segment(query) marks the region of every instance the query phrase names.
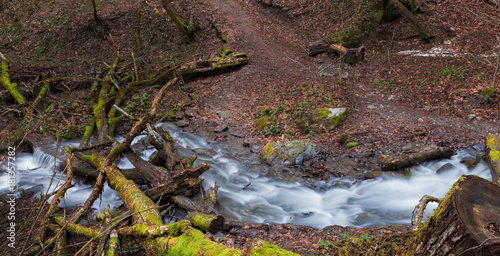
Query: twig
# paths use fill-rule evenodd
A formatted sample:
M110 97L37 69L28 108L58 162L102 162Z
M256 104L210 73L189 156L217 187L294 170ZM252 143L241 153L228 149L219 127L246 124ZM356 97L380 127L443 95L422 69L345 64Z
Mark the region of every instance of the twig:
M412 216L413 222L412 220L413 230L415 231L419 229L421 225L421 221L423 218L423 214L428 203L431 202L440 202L440 199L432 196L426 195L424 195L420 200L418 205L415 208L413 212L414 218Z
M126 112L126 111L119 107L115 104L113 104L113 107L124 115L128 117L129 119L136 120L136 121L140 119L137 118L132 116Z

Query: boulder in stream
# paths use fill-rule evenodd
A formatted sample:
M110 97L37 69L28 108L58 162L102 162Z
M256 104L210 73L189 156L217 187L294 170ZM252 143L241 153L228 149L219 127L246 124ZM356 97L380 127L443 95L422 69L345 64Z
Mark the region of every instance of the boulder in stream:
M303 161L306 161L313 158L316 153L315 144L310 143L302 141L292 141L288 142L278 142L270 143L266 144L261 152L261 161L271 165L295 165L297 157Z

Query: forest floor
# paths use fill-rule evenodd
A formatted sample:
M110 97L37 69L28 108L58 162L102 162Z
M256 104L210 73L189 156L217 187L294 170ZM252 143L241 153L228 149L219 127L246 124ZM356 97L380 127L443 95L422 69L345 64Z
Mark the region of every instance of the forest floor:
M52 85L41 115L28 120L29 132L36 135L59 133L65 138L80 137L92 115L87 95L92 83L114 59L118 47L124 69L138 66L142 72L163 66L216 57L221 46L249 55L249 64L236 71L215 76L193 79L169 90L160 111L166 121L171 113L182 119L182 110L193 109L196 113L185 130L200 134L210 133L212 141L225 141L230 134L211 132L223 122L231 131L257 140L257 145L279 140L306 140L319 146L320 151L352 157L365 156L372 163L360 163L360 170L376 161L380 154L399 151L408 145L437 145L455 148L464 148L484 143L484 136L490 132L499 132L500 96L488 101L480 93L490 86L499 88L498 55L500 47L499 9L481 0L440 1L437 5L430 3L420 5L416 16L440 41L436 43L422 43L411 25L403 18L382 24L365 43L366 58L355 65L340 64L337 56L325 53L314 57L307 56L306 45L338 30L358 13L361 0L346 1L288 0L275 1L257 0L219 0L173 1L172 5L182 20L193 18L198 28L191 44L183 44L181 35L161 7L160 2L120 0L98 1L98 11L104 26L98 26L93 19L90 1L85 2L56 0L42 3L8 0L0 3L0 30L0 50L10 61L10 78L31 103L45 79L67 77ZM286 234L270 236L266 231L265 239L285 248L304 254L310 254L324 237L316 230L303 227L280 226L274 229L287 230ZM335 129L329 130L324 127L305 128L298 125L301 114L323 107L348 107L350 111L343 122ZM1 89L0 144L5 151L22 121L6 91ZM124 104L126 110L139 117L146 111L157 88L138 88ZM276 111L268 130L259 129L254 125L265 106ZM351 231L372 236L394 232L388 227L386 232L382 229ZM349 148L337 142L343 134L350 136L348 142L358 142L359 146ZM117 128L124 133L131 127L132 121L125 121ZM294 231L309 239L298 245ZM263 232L260 225L258 230L245 234L246 239ZM224 243L245 244L230 239L244 239L235 235ZM217 111L227 111L228 118L219 118ZM320 76L321 71L330 71L333 76ZM341 233L349 233L339 229L329 240ZM53 101L55 111L47 109ZM247 230L255 229L250 223Z

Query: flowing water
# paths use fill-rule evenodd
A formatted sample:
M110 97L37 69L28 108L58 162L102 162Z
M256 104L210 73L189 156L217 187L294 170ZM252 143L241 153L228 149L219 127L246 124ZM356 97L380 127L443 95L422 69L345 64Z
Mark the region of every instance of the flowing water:
M412 176L405 177L386 174L371 180L358 181L347 178L335 178L325 182L319 182L316 191L299 183L288 183L276 181L263 175L269 167L253 162L245 162L230 156L231 152L227 152L223 145L216 143L209 143L201 137L183 131L171 124L163 124L177 142L179 154L188 157L199 152L209 152L200 154L195 164L204 162L210 164L210 169L201 176L204 180L204 186L206 190L216 182L219 186L219 200L225 214L235 220L258 223L291 223L319 228L332 224L357 227L396 224L410 225L413 209L423 195L427 194L438 197L443 197L459 177L464 174L474 174L491 180L488 166L485 162L481 162L471 170L460 162L465 157L475 157L467 150L460 151L449 159L427 162L411 169ZM58 161L54 162L54 157L35 148L33 154L22 153L16 156L17 178L18 189L29 189L38 184L33 190L38 194L47 192L55 165L58 170ZM76 179L76 186L69 190L59 206L65 207L76 206L84 202L92 190L92 184ZM116 193L106 185L100 199L93 206L98 213L108 204L114 207L122 203ZM139 136L134 141L134 150L147 160L155 150L141 146L141 139L146 136ZM0 175L0 193L7 193L7 177L5 172ZM57 171L51 189L64 183L65 176ZM118 162L119 168L130 168L134 167L125 158ZM427 206L426 216L430 215L437 204L432 203ZM446 164L453 166L438 174L436 170ZM67 142L59 146L77 146L77 143Z

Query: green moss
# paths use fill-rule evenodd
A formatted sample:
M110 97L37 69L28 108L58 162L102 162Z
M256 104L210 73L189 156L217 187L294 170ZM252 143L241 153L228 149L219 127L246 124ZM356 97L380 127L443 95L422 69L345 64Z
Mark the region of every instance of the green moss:
M266 159L269 159L272 155L274 150L273 148L273 144L275 143L268 143L264 146L263 151L266 155L267 156Z
M274 255L289 256L300 255L289 251L287 251L275 245L268 242L262 240L258 240L259 241L253 242L254 245L258 245L258 246L253 247L248 251L246 255Z
M331 108L322 108L317 110L313 113L313 115L322 119L327 120L328 124L329 124L328 129L332 129L336 127L344 120L345 116L349 111L348 107L344 109L342 108L335 109ZM309 122L311 123L310 119Z
M225 57L231 54L232 53L234 52L232 50L227 48L223 46L222 45L218 52L220 57Z
M263 129L267 127L269 123L269 117L267 116L263 116L257 120L254 125L258 128Z
M210 256L208 255L233 256L242 255L242 250L230 248L220 244L211 241L200 231L196 229L187 229L184 234L178 237L171 238L168 242L168 250L167 255L185 256L198 255L203 255ZM267 255L273 255L272 253Z
M1 70L0 83L8 90L11 95L16 101L19 104L24 104L25 102L24 98L23 97L19 92L16 87L16 84L10 82L8 71L8 61L2 58L3 56L4 55L0 56L1 62Z
M490 151L488 155L491 161L494 162L500 162L500 146L498 142L496 141L495 137L490 134L488 136L489 138L487 139L486 146Z
M271 107L267 106L259 110L257 114L260 116L269 116L271 115L271 111L272 111Z
M357 142L350 142L352 143L348 143L347 146L349 148L358 146L360 144Z

